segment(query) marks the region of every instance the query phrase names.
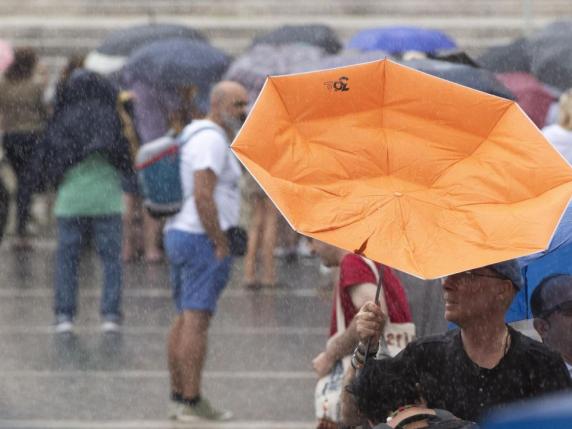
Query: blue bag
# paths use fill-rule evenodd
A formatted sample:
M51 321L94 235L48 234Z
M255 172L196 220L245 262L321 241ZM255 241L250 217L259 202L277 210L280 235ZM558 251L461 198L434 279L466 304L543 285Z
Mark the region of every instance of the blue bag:
M171 131L159 138L142 146L137 153L135 166L144 202L144 206L152 217L159 218L171 216L180 211L184 202L184 197L180 173L180 149L192 137L199 132L209 129L217 130L213 127L204 126L189 133L177 135Z

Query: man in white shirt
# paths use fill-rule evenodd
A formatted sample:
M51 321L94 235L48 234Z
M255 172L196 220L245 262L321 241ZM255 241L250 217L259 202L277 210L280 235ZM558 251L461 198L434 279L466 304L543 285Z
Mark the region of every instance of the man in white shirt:
M572 275L554 275L544 279L531 295L531 308L534 318L533 325L545 344L554 350L560 353L572 377Z
M216 85L211 91L210 112L206 119L194 121L184 129L181 135L181 177L185 200L182 210L168 221L165 227L165 247L170 265L171 284L178 314L171 328L168 343L168 360L171 379L171 409L168 417L183 421L204 420L228 420L233 415L229 412L215 409L206 398L201 396L201 375L206 355L208 326L220 294L228 282L232 261L225 231L238 224L240 204L239 182L241 167L229 148L230 143L246 118L247 92L239 83L224 81Z

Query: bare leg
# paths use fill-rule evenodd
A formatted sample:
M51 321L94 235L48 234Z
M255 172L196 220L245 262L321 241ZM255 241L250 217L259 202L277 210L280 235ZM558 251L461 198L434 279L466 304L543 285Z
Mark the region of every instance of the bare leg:
M159 238L161 234L162 222L151 217L146 210L143 210L144 245L145 261L151 263L161 262L163 256L159 246Z
M207 312L201 311L185 310L182 315L182 322L179 339L177 358L178 366L181 371L182 389L182 393L185 398L194 398L200 394L201 386L201 377L207 350L207 346L208 328L211 315Z
M133 194L124 193L123 198L125 206L125 211L123 215L123 235L122 256L122 260L125 262L131 262L135 256L135 243L136 241L134 224L136 215L137 205L137 196Z
M183 318L179 314L173 323L170 329L168 340L168 348L167 352L168 356L168 363L171 385L171 391L175 393L182 394L183 390L183 382L181 376L181 370L180 365L177 359L177 349L180 342L182 325L183 325Z
M261 283L269 285L273 285L275 280L274 248L275 249L277 239L278 213L271 200L265 197L262 202L263 210L263 226L261 245L261 258L262 268Z
M255 282L256 278L256 261L262 226L264 212L263 199L259 197L253 197L251 200L251 218L248 233L248 238L247 251L244 257L243 264L243 280L245 284L249 284Z

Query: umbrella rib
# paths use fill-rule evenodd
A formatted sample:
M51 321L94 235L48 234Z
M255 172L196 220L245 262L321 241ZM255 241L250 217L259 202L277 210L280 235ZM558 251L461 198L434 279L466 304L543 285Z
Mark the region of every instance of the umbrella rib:
M279 98L282 103L290 121L290 123L292 123L292 119L291 115L283 98L282 95L278 89L273 81L272 76L268 76L267 78L272 84Z
M431 183L428 188L432 188L439 179L443 177L451 168L459 163L464 161L469 158L473 156L476 151L488 140L491 134L505 116L509 109L511 109L515 103L511 102L502 114L494 124L489 130L486 135L482 140L469 155L458 160L454 162L442 171Z

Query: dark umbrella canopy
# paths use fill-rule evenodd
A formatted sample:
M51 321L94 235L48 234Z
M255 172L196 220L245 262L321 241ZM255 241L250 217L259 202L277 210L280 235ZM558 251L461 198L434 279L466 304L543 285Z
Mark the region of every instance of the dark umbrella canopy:
M280 45L299 43L304 43L322 48L326 53L335 54L341 50L342 44L334 30L328 26L314 24L316 25L286 25L261 36L255 38L253 42L253 47L259 44Z
M260 44L255 46L233 62L226 73L225 78L239 82L248 90L251 103L255 100L263 86L268 75L280 75L308 71L313 69L312 65L324 58L330 57L323 52L323 50L317 47L305 44L288 44L277 46L265 44Z
M434 60L412 60L401 62L405 65L435 76L490 94L509 99L514 100L515 96L499 81L498 81L493 73L487 70L479 68L475 68L463 65Z
M149 24L124 28L116 31L110 34L96 50L102 54L116 56L128 56L136 50L150 43L161 40L177 38L207 42L207 38L200 32L192 28L180 25L170 24Z
M562 38L548 38L539 40L532 42L533 54L533 58L531 68L532 73L542 81L548 84L556 87L564 91L572 86L572 38Z
M142 82L159 90L170 91L177 90L177 88L194 85L198 88L198 96L199 108L205 111L208 104L208 96L212 85L220 80L227 68L230 61L228 56L220 50L202 42L177 39L171 39L150 44L136 51L129 59L122 71L122 80L127 86L131 86L134 82Z
M407 26L392 26L362 30L352 37L347 46L350 49L354 49L365 51L380 50L395 54L410 51L417 51L429 53L444 50L457 48L455 42L446 34L438 30Z
M489 70L499 73L504 73L520 71L525 72L530 72L531 58L527 41L522 38L516 40L508 45L492 47L480 57L476 60L481 66Z

